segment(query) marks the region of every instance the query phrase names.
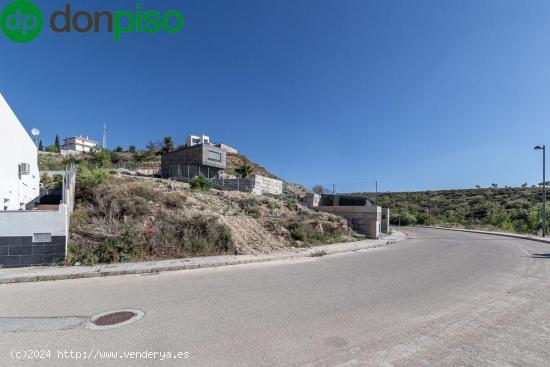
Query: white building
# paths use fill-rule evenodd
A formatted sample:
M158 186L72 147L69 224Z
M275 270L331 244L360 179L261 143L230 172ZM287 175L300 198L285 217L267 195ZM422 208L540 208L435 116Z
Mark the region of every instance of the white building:
M70 137L64 138L64 143L60 148L67 154L78 154L84 152L89 152L97 147L97 142L92 140L87 137L77 136L73 136L75 137Z
M228 153L238 154L238 153L237 149L225 144L221 143L220 144L216 144L215 146L220 148Z
M198 136L193 135L189 135L186 139L186 146L189 146L188 147L197 145L202 144L207 145L212 144L210 140L209 136L204 135ZM215 146L220 148L228 153L232 153L236 154L238 153L237 149L234 148L228 145L221 143L219 144L215 144Z
M38 168L38 152L37 147L8 104L0 93L0 210L17 210L24 209L26 204L38 197L40 193L39 188L40 178Z
M202 144L206 144L204 145L210 144L210 139L209 137L205 135L197 136L193 135L189 135L186 140L186 146L188 146L188 147L197 145Z

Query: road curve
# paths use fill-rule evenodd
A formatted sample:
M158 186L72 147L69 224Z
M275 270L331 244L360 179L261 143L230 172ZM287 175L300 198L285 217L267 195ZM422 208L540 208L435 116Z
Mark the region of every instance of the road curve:
M550 366L550 244L485 235L429 229L404 229L409 239L388 247L346 254L281 262L178 272L147 276L131 276L6 285L0 285L0 358L0 365L21 365L56 366L60 365L157 366L451 366ZM81 320L101 312L127 308L144 310L142 320L121 328L97 331L83 328ZM14 350L50 349L52 356L38 361L12 359ZM145 352L188 352L189 358L182 360L147 359ZM88 358L100 358L106 352L119 352L116 359L76 360L60 357L58 351L72 351ZM142 352L133 358L121 352Z

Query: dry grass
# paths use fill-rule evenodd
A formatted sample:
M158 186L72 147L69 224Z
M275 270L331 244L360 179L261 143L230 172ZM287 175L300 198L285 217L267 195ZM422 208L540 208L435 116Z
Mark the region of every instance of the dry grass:
M79 261L85 264L108 262L149 260L220 254L259 254L318 244L354 240L355 236L342 219L329 214L314 212L300 205L294 200L260 197L245 193L235 192L191 190L182 185L170 181L125 177L112 177L108 183L95 187L90 195L79 201L71 222L71 242L69 262Z

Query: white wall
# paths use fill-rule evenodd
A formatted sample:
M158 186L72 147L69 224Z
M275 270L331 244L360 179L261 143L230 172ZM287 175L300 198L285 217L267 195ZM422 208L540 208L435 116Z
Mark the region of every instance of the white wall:
M189 135L186 139L186 145L188 146L192 146L200 144L210 144L210 140L209 136L204 135L198 136L193 135ZM200 143L193 142L193 140L200 140Z
M267 194L280 195L283 193L283 182L280 180L270 178L256 174L254 176L254 187L252 193L259 195Z
M38 168L37 148L27 132L18 119L2 95L0 93L0 210L18 210L25 207L24 205L39 196L39 182L40 180ZM18 167L19 163L26 163L30 164L30 174L19 176Z
M46 211L37 210L27 211L6 211L0 212L0 223L7 224L0 226L0 237L31 236L35 233L49 233L53 236L68 236L68 223L67 219L68 215L68 207L64 204L60 204L58 210Z

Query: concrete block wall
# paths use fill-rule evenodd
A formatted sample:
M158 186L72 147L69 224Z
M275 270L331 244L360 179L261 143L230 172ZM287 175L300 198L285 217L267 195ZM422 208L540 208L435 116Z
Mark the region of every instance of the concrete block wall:
M355 230L364 233L367 237L376 239L380 237L381 223L381 207L375 206L317 206L312 209L330 213L344 217L348 221L348 225Z
M17 267L37 265L51 265L64 260L66 255L68 234L68 206L62 203L57 211L10 211L0 212L0 267Z
M283 183L281 180L270 178L256 174L253 178L254 178L254 188L252 192L258 195L267 194L278 195L282 195L283 191Z
M321 195L313 193L308 193L304 198L304 204L310 208L319 206L321 198Z
M283 191L283 183L281 180L273 179L259 175L255 175L249 178L229 179L225 179L219 178L212 181L216 184L235 189L245 192L249 192L258 195L268 194L281 195Z

